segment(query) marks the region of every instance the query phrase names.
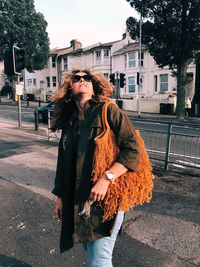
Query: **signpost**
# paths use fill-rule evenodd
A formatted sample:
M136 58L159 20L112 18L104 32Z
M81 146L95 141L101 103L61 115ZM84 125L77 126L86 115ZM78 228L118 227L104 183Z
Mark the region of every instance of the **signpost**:
M18 126L21 127L21 95L23 95L23 83L20 84L20 83L16 85L16 94L18 97ZM19 81L19 78L18 79Z

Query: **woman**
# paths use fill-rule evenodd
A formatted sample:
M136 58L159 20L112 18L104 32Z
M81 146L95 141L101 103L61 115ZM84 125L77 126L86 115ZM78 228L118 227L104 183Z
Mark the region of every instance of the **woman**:
M103 75L92 75L89 70L74 70L66 76L64 84L55 97L57 103L52 122L52 130L62 129L62 133L59 145L57 168L55 182L55 186L51 193L56 194L55 207L55 212L58 218L62 219L60 243L60 252L62 253L73 246L73 240L83 243L87 253L88 266L93 267L112 266L112 254L117 235L124 219L124 211L119 211L113 218L106 221L102 220L103 212L98 203L104 199L110 183L112 183L128 170L136 170L138 165L139 151L138 144L136 140L135 132L126 115L116 105L111 103L108 107L107 119L111 129L115 135L118 146L120 150L116 161L110 169L106 170L94 185L92 181L92 174L93 160L95 145L94 140L103 130L101 115L103 105L109 98L112 94L112 85L105 79ZM89 217L85 210L85 203L91 203Z

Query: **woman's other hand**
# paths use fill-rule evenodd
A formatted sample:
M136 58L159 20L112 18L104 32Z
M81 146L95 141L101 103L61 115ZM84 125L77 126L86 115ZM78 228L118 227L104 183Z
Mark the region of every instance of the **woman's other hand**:
M62 199L61 197L56 197L55 202L55 210L54 211L57 218L60 219L62 218L62 210L63 206Z

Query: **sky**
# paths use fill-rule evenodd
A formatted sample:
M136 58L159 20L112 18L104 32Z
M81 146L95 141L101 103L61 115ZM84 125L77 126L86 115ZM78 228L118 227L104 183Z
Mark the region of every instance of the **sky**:
M37 11L43 13L45 19L48 23L47 32L49 33L50 43L50 48L60 47L59 48L69 47L71 39L76 39L81 42L84 47L100 42L103 43L118 40L120 40L126 27L126 19L131 16L138 17L138 15L126 0L50 0L46 1L42 0L35 0L35 7Z

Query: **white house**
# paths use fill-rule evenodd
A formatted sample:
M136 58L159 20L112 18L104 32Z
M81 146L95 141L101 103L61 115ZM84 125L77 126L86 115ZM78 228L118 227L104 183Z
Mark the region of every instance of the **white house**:
M64 59L63 61L59 58L63 55L77 49L81 46L81 43L75 40L72 40L69 47L64 48L60 49L59 48L55 48L50 51L48 61L46 66L43 70L37 71L30 73L26 71L25 76L25 84L26 92L25 92L29 97L34 96L35 99L39 99L39 98L44 101L48 100L48 97L54 95L58 88L61 83L61 75L62 69L68 68L68 62Z
M148 52L144 46L142 46L142 52L141 61L139 58L139 43L132 40L127 32L123 36L122 40L106 43L99 43L83 48L81 43L76 40L72 40L69 47L61 49L56 48L50 51L48 63L46 68L33 74L26 74L26 87L27 93L34 92L37 98L39 97L45 101L47 97L55 93L59 85L61 85L64 81L65 74L72 69L79 69L89 68L94 73L103 73L109 80L109 75L117 71L125 74L126 80L126 85L120 89L120 97L123 98L123 109L138 111L138 98L139 94L137 82L137 72L139 72L140 62L141 62L141 69L143 80L141 91L141 112L160 112L160 103L170 103L176 105L176 88L177 84L176 80L172 75L168 67L162 69L157 66L153 58ZM186 96L192 97L194 95L195 67L194 63L188 66L188 76L190 80L186 87Z
M109 42L111 43L106 43L104 44L98 43L85 48L80 48L62 55L59 55L59 59L61 62L61 80L62 82L67 71L74 69L82 69L89 68L94 73L104 73L104 74L108 79L111 72L111 48L114 42Z

